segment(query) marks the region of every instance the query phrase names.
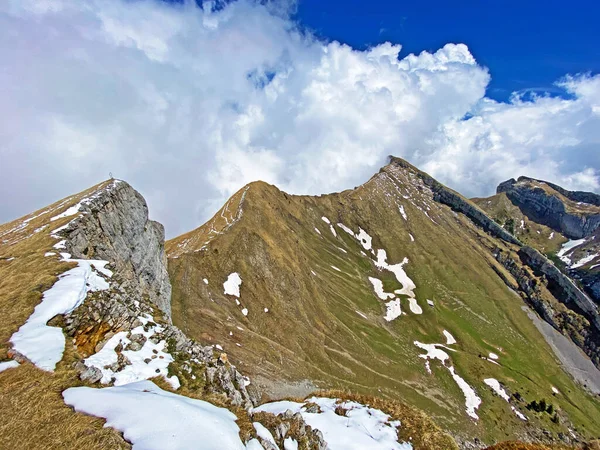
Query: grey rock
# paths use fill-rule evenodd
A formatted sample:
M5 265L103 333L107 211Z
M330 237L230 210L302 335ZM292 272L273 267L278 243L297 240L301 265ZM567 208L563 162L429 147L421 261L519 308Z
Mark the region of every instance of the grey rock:
M164 229L162 225L148 219L148 208L144 198L127 183L120 181L98 192L90 202L81 206L81 216L71 222L65 233L67 251L77 258L91 258L109 260L123 280L123 284L132 295L147 296L166 316L170 322L171 310L170 300L171 288L166 267L167 262L164 247Z

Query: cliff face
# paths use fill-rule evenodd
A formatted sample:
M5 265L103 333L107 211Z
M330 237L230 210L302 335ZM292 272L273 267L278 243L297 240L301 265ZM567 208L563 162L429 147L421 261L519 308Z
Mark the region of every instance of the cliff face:
M107 260L113 264L122 279L123 287L131 296L146 297L163 312L166 319L170 321L171 311L171 287L166 266L166 257L164 249L164 227L159 223L148 219L148 206L143 197L128 184L121 181L115 181L110 188L99 191L97 195L91 196L87 202L80 204L80 216L70 222L64 232L67 251L77 258Z
M525 177L521 177L517 180L512 179L500 184L497 189L497 193L504 193L528 215L537 222L548 226L572 239L578 239L590 236L600 227L600 210L598 206L600 202L600 196L592 193L574 192L568 191L552 184Z

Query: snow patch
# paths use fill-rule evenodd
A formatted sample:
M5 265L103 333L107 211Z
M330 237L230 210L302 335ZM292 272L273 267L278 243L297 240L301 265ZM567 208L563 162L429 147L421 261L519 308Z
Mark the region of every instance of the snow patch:
M557 254L560 260L564 262L568 266L570 266L572 262L568 254L575 248L585 243L585 239L581 239L577 240L570 240L563 244L560 250Z
M323 216L321 218L326 224L330 225L331 223L329 219L327 217Z
M397 442L398 436L399 421L390 421L388 415L377 409L366 406L356 402L342 402L337 399L313 397L306 400L306 403L300 403L288 401L282 401L265 404L253 409L253 411L261 411L279 415L285 413L288 409L295 413L300 413L308 425L321 431L329 449L334 450L408 450L413 448L411 444ZM305 406L308 402L318 404L322 412L316 413L307 413ZM345 417L335 413L336 407L342 407L345 411Z
M426 300L428 305L432 307L436 306L435 305L433 301L429 299Z
M240 287L242 283L242 280L240 276L237 272L234 272L229 275L227 279L223 284L224 290L224 294L234 296L240 298Z
M497 354L493 353L489 353L488 357L493 360L498 360L499 358Z
M209 282L207 278L203 278L203 281L206 286L207 284L208 286Z
M97 291L110 289L108 282L93 270L103 271L104 267L109 261L72 259L68 253L62 253L63 261L76 262L78 266L60 275L58 281L49 289L43 293L42 301L36 307L33 313L28 319L10 339L14 349L26 357L39 368L48 371L54 371L56 365L62 358L65 345L65 338L61 328L48 326L47 322L55 316L65 314L73 310L83 302L89 291Z
M217 450L222 449L241 450L245 448L239 437L239 428L236 423L236 416L226 409L215 406L207 402L186 397L165 391L149 381L142 381L122 386L97 389L86 387L76 387L65 390L63 396L65 403L77 411L106 419L105 426L114 428L122 432L125 439L131 442L134 447L146 450L181 449L197 448L200 442L202 450Z
M243 308L241 311L244 316L247 316L248 314L248 310L247 308Z
M443 330L443 333L446 339L446 344L449 345L455 344L457 342L453 335L446 330Z
M400 301L399 299L395 299L386 303L386 307L387 309L386 314L383 318L387 321L391 321L395 319L401 315L402 314Z
M407 220L407 216L405 211L403 205L399 205L398 207L401 214L404 220Z
M18 367L19 365L19 363L17 361L11 360L10 361L0 362L0 372L2 372L8 369Z
M102 372L101 384L107 384L113 381L115 386L122 385L148 379L157 376L163 376L175 389L180 381L168 377L168 366L173 361L173 357L165 351L167 344L164 339L155 344L151 339L155 334L164 331L163 327L155 323L153 317L148 314L138 318L143 324L131 330L131 336L138 335L143 335L146 339L141 349L136 351L123 349L122 354L131 364L125 365L122 369L117 371L118 355L115 350L118 345L125 349L132 340L127 337L128 332L124 331L117 333L108 340L101 350L83 361L87 367L95 367Z
M599 253L595 253L587 256L581 259L572 265L573 266L569 267L573 269L581 267L589 263L599 256L600 255Z
M481 403L481 399L477 395L473 388L461 377L456 373L454 367L450 366L449 370L453 378L457 384L464 394L465 398L466 411L469 416L476 420L479 418L475 411L479 407Z
M385 300L392 299L396 296L395 295L394 293L389 293L384 291L383 285L382 281L376 278L372 277L368 277L369 280L373 286L373 288L376 294L380 299Z

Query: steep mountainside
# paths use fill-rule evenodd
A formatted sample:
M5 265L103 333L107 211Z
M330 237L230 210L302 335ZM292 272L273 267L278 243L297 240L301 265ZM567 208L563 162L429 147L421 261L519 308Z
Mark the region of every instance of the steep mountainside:
M0 449L85 448L112 449L136 447L147 449L190 448L200 441L205 449L271 449L287 440L297 442L304 449L324 449L326 444L320 432L308 426L300 414L278 417L261 412L252 413L257 400L252 395L248 380L229 363L226 354L192 341L171 323L170 285L165 263L163 226L148 219L148 209L142 196L124 181L110 180L0 227L0 405ZM381 414L378 424L395 437L396 425ZM333 400L332 407L350 408ZM103 428L104 418L112 428Z
M575 279L580 281L581 285L596 302L600 304L600 195L587 192L566 190L554 184L521 176L518 180L512 179L498 185L496 196L472 200L507 228L514 229L514 234L529 245L546 254L566 273Z
M188 335L204 342L219 344L261 390L264 397L273 398L305 394L316 388L336 388L398 400L426 411L467 449L509 438L568 442L600 434L600 404L571 379L532 321L523 299L542 313L571 315L564 302L586 305L586 298L567 278L540 267L547 260L540 254L529 254L523 244L472 203L400 159L392 158L392 162L361 187L340 193L314 197L289 195L263 182L252 183L237 192L211 220L199 228L167 242L168 267L173 288L172 321ZM582 336L598 313L594 310L577 313L573 333Z

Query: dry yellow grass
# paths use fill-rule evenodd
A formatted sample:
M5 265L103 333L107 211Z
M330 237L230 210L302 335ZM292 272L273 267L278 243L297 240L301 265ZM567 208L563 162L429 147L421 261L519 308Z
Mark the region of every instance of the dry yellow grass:
M103 428L104 420L74 412L70 407L65 404L61 395L63 390L72 386L77 377L73 371L63 368L51 373L40 370L29 364L24 364L17 368L0 372L0 402L2 409L0 416L0 448L17 450L22 449L127 449L131 446L124 440L119 432L111 428Z

